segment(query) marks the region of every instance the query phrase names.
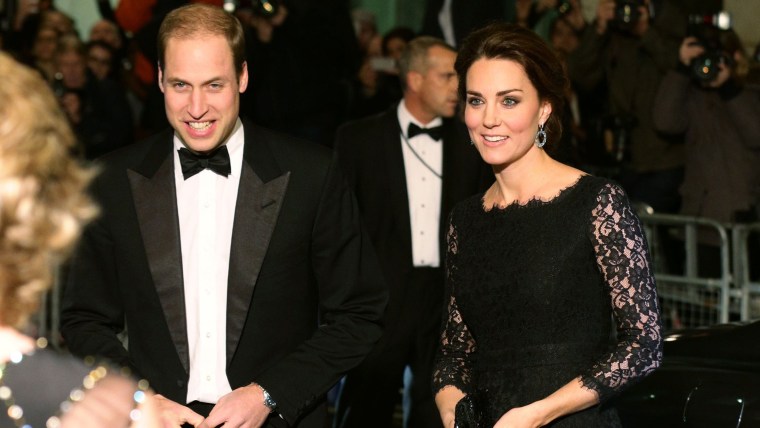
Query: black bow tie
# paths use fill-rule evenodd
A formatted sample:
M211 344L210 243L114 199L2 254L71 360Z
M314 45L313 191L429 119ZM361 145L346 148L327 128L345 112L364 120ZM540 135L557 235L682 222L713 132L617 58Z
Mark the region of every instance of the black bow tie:
M417 125L411 122L408 127L407 134L409 139L421 134L427 134L434 140L440 140L442 137L442 126L440 126L429 128L422 128Z
M207 168L220 175L227 177L231 172L230 159L227 147L223 146L208 154L196 154L185 148L180 148L178 151L183 175L185 180Z

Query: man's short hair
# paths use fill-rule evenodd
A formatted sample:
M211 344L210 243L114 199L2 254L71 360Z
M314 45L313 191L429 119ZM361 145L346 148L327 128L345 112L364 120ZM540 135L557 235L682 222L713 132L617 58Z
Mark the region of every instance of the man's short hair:
M425 74L429 65L427 59L429 49L437 46L450 51L457 52L454 48L441 39L430 36L421 36L415 38L408 43L398 61L399 75L403 89L406 85L407 74L411 71L414 71Z
M198 36L221 36L226 39L230 47L236 72L236 76L240 76L246 58L245 39L242 26L238 19L218 7L204 4L194 3L172 10L164 19L159 30L157 42L159 67L164 69L165 53L169 40L173 38L186 39Z

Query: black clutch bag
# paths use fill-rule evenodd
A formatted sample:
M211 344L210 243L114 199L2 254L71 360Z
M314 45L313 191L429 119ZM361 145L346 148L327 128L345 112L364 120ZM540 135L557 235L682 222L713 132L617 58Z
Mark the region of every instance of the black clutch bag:
M457 403L455 407L455 428L486 428L486 421L484 405L482 394L476 393L472 393L466 395L461 399Z

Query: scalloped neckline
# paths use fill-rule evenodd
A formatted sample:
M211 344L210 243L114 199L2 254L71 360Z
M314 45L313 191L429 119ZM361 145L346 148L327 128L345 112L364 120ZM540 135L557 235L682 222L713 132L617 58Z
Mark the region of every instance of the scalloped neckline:
M538 197L534 197L528 200L524 203L520 203L517 199L502 207L495 204L488 209L485 206L485 191L479 199L480 209L485 213L504 212L519 209L526 209L545 206L553 204L563 199L570 193L579 186L580 183L587 177L591 177L591 174L581 174L576 181L561 189L559 191L556 195L548 199L541 199Z

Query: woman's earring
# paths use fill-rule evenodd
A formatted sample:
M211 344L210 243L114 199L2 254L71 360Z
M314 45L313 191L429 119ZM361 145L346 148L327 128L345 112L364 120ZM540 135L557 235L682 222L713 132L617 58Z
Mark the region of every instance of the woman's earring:
M473 145L475 144L473 140L470 140L469 143L471 146L475 146Z
M547 141L547 134L545 130L544 124L539 124L538 132L537 133L535 137L534 142L538 148L543 148Z

